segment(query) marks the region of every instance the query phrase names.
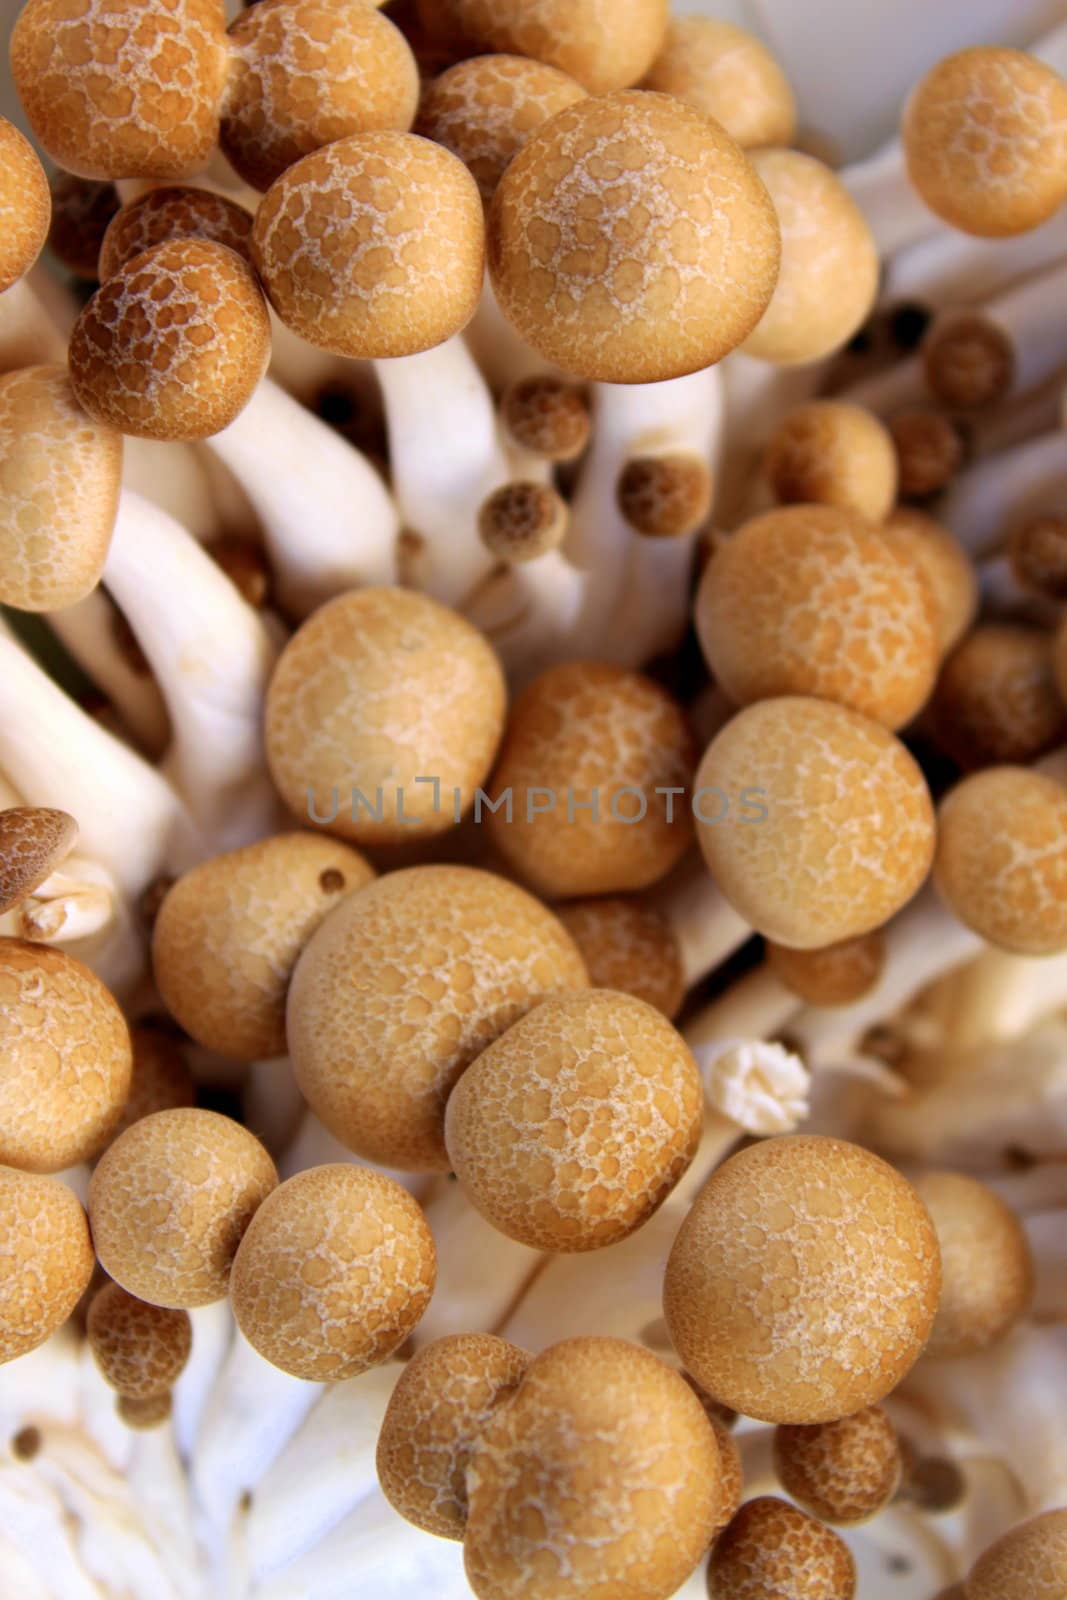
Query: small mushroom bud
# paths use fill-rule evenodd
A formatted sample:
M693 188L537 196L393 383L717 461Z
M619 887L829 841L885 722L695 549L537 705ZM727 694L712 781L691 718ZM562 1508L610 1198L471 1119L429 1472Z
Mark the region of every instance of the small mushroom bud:
M1009 538L1007 550L1013 571L1020 584L1034 593L1058 600L1067 600L1067 518L1056 515L1044 515L1022 522L1012 532Z
M495 491L483 504L479 513L479 533L484 544L499 561L507 565L524 564L559 548L567 534L568 510L566 503L554 488L546 484L522 481L508 484Z
M648 1003L670 1020L678 1013L684 1000L686 985L680 948L668 919L652 906L635 899L612 897L567 903L559 908L558 916L574 940L584 959L593 988L619 991Z
M925 579L932 599L939 652L942 657L957 644L974 622L979 603L978 581L973 564L964 548L951 532L921 510L899 506L879 529L893 549L916 567Z
M1058 1509L1047 1512L1017 1526L998 1540L979 1558L963 1586L966 1600L1059 1600L1067 1583L1067 1509Z
M914 1184L930 1214L937 1233L942 1262L942 1293L927 1353L935 1358L965 1356L984 1349L1000 1340L1027 1314L1034 1295L1034 1264L1024 1228L1015 1214L994 1191L967 1175L940 1171L922 1173Z
M707 1575L709 1600L852 1600L856 1593L856 1568L850 1549L837 1534L787 1502L766 1495L747 1502L715 1543L711 1553Z
M47 238L51 213L51 200L47 177L33 148L18 129L4 117L0 117L0 294L7 290L29 271L36 260Z
M777 1427L774 1444L775 1467L783 1487L806 1510L826 1523L848 1525L864 1522L889 1504L898 1490L902 1472L902 1456L894 1425L882 1407L872 1406L839 1420L809 1426L784 1424Z
M698 531L710 514L713 496L713 479L706 461L696 454L670 452L659 455L637 455L629 460L620 475L617 487L619 511L632 529L644 537L652 539L681 539Z
M515 444L521 449L555 462L572 462L586 449L591 434L592 422L589 404L581 386L551 375L534 375L519 381L506 391L502 403L502 421Z
M77 840L78 828L75 819L63 811L40 807L13 807L0 812L0 915L18 906L56 870L69 854Z
M890 420L889 427L897 456L900 494L903 499L925 499L946 489L959 472L964 462L964 443L959 430L950 419L934 411L915 409L898 413Z
M822 1007L848 1005L863 998L876 986L884 969L886 957L885 942L881 930L874 931L818 949L795 949L767 940L766 953L770 966L782 983L809 1005Z
M89 1285L96 1262L85 1212L71 1189L55 1179L0 1166L0 1317L0 1362L8 1362L42 1345L70 1316Z
M135 1431L150 1431L163 1426L170 1419L173 1405L171 1392L142 1398L119 1394L116 1403L116 1414L127 1427Z
M1052 640L1044 630L1023 624L983 622L967 635L943 664L930 708L930 726L937 743L965 770L997 764L1028 764L1060 743L1067 729L1067 711L1057 691Z
M253 217L243 206L213 191L187 186L163 186L150 189L119 210L110 222L101 244L97 274L103 282L124 269L136 256L171 240L193 238L226 246L247 261L249 257Z
M192 1346L192 1327L188 1312L154 1306L136 1298L114 1283L107 1284L94 1296L88 1312L86 1334L96 1362L107 1382L123 1396L144 1401L168 1393L187 1363Z
M796 129L796 106L792 90L780 65L757 36L727 21L701 15L684 15L671 18L662 48L643 83L643 88L676 96L721 124L743 148L792 145Z
M96 281L100 277L99 261L102 244L108 228L121 206L118 192L113 182L85 179L66 172L57 172L51 180L52 215L48 238L50 252L77 277L88 282Z
M772 491L781 504L812 503L829 505L852 511L873 522L882 522L894 505L897 488L897 464L892 439L885 425L869 410L843 401L817 400L797 408L784 419L766 449L765 468Z

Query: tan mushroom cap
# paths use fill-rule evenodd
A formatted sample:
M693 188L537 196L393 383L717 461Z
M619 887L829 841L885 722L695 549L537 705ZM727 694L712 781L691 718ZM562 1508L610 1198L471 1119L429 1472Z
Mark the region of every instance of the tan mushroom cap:
M112 1134L125 1102L131 1076L131 1048L127 1025L112 995L90 969L58 948L4 938L0 942L0 1055L5 1065L4 1115L0 1132L0 1161L33 1172L56 1172L94 1156Z
M957 917L990 943L1018 954L1045 955L1067 949L1067 789L1053 779L1022 767L998 766L965 778L942 800L938 815L938 838L934 875L939 891Z
M94 1296L87 1315L87 1338L98 1367L110 1386L127 1397L142 1400L168 1393L187 1363L192 1345L192 1328L188 1312L153 1306L132 1296L115 1283L107 1284Z
M755 35L726 21L698 15L672 16L662 48L644 81L644 88L674 95L720 123L743 148L791 145L796 131L796 106L791 87L779 63Z
M644 1001L671 1020L680 1009L685 995L685 979L680 950L670 925L657 909L634 898L610 897L567 903L557 913L580 950L594 988L620 991Z
M921 1174L914 1184L930 1214L938 1236L943 1272L941 1300L927 1351L933 1357L958 1357L981 1351L1004 1337L1027 1313L1034 1294L1034 1265L1027 1237L1017 1216L994 1191L970 1176L938 1170Z
M135 436L169 440L194 440L210 436L228 426L247 405L266 370L271 351L270 316L253 271L237 253L216 241L175 237L139 254L106 281L82 310L72 330L69 353L71 379L77 399L94 418Z
M836 174L814 157L793 150L769 149L752 152L752 165L769 192L781 228L781 270L769 306L743 346L746 353L782 365L808 363L827 356L844 346L868 317L877 295L880 258L864 215Z
M1006 332L982 312L962 312L937 321L922 349L923 372L929 389L943 403L957 411L977 411L992 405L1008 394L1014 381L1016 362L1014 347Z
M195 238L224 245L249 262L252 214L234 201L215 192L190 186L172 185L151 189L120 209L111 220L102 241L96 275L103 281L112 277L144 251L174 239Z
M880 929L838 942L819 949L801 950L766 941L766 954L771 967L782 982L809 1005L821 1007L847 1005L861 999L873 989L879 980L885 965L885 941Z
M935 837L934 810L921 770L903 745L885 729L849 709L820 700L796 697L764 701L735 715L708 748L695 781L698 841L719 887L741 915L766 937L797 949L817 949L878 929L917 892L931 867Z
M740 1448L729 1428L714 1412L715 1403L709 1397L705 1409L715 1434L720 1456L720 1471L721 1507L718 1521L713 1537L722 1532L737 1513L742 1503L744 1494L744 1468ZM697 1389L698 1399L703 1393Z
M422 352L443 342L464 327L477 309L484 279L485 225L481 198L471 173L448 150L410 133L375 132L338 140L297 161L270 187L257 212L252 241L253 257L275 311L290 328L314 346L354 358L391 358Z
M538 374L518 381L505 392L501 407L502 421L515 443L524 449L553 461L568 462L577 459L587 446L592 430L592 421L588 400L581 386L551 375Z
M560 546L566 536L569 520L568 505L552 485L530 481L518 481L503 485L483 503L479 513L479 535L490 552L506 565L519 564L536 559Z
M116 6L113 0L87 0L73 7L64 0L28 0L11 33L11 67L19 97L39 141L58 164L81 177L173 180L205 166L217 141L219 105L228 66L222 9L216 0L186 0L177 8L167 0L143 0L133 12Z
M277 1173L268 1152L250 1132L231 1119L200 1108L162 1110L138 1120L111 1144L96 1167L90 1184L89 1207L94 1241L102 1267L128 1292L154 1305L183 1310L209 1304L225 1297L235 1251L257 1208L278 1183Z
M264 0L239 14L228 31L233 55L222 116L221 147L238 174L251 186L264 191L301 157L345 137L378 130L408 131L413 123L419 96L419 73L405 35L385 16L367 4L338 6L329 0Z
M47 242L51 253L78 278L89 281L97 280L100 249L107 229L121 205L117 189L113 182L85 179L62 171L54 173L50 182L52 213Z
M528 1353L492 1335L476 1333L446 1336L418 1351L402 1372L393 1391L379 1434L376 1464L380 1487L394 1509L410 1523L435 1536L459 1541L463 1539L468 1507L466 1472L472 1448L499 1404L511 1397L530 1364Z
M56 870L72 849L78 835L78 825L74 818L64 811L37 807L14 807L0 811L0 914L17 907Z
M135 1431L149 1431L162 1426L169 1420L173 1407L172 1393L166 1392L146 1398L138 1398L120 1394L116 1401L116 1413L127 1427Z
M414 131L448 148L470 171L488 205L506 168L533 132L558 112L586 96L586 90L571 77L553 67L527 57L497 54L472 57L451 67L424 87Z
M717 682L734 702L743 705L778 695L813 695L845 705L893 729L903 726L920 710L934 688L939 658L934 602L923 575L888 544L878 529L857 514L834 506L796 505L754 517L719 546L704 573L696 600L696 624L706 659Z
M537 1250L568 1252L597 1249L629 1236L657 1210L693 1160L703 1127L703 1083L688 1047L659 1011L634 997L610 990L593 990L543 1002L499 1037L463 1073L447 1101L444 1136L453 1171L471 1201L497 1230Z
M1019 524L1009 536L1007 551L1015 575L1019 582L1035 593L1059 600L1067 600L1067 515L1045 514Z
M588 979L578 950L558 919L523 890L491 873L465 867L431 866L392 872L343 902L310 940L298 962L290 989L287 1019L290 1050L298 1084L315 1113L344 1145L370 1160L404 1170L450 1171L443 1133L445 1101L463 1070L495 1039L541 1000L586 987Z
M73 1192L58 1180L0 1165L0 1352L0 1362L8 1362L42 1345L71 1315L91 1281L95 1259L85 1212Z
M797 407L781 423L767 447L764 464L770 486L780 504L824 504L855 512L873 522L882 522L894 505L897 489L897 460L891 435L882 420L863 407L843 401L819 400Z
M486 819L491 841L519 876L540 894L561 899L641 890L665 876L683 855L692 838L692 819L686 797L696 755L686 717L674 698L649 678L608 664L573 661L550 669L527 686L512 708L491 789L500 807ZM511 792L510 818L505 798Z
M890 1502L898 1490L902 1472L902 1458L896 1431L887 1413L876 1405L839 1420L809 1426L785 1424L777 1427L774 1444L775 1467L782 1486L808 1512L825 1522L846 1525L867 1521Z
M966 233L982 237L1012 236L1036 227L1058 209L1067 194L1067 86L1056 71L1024 52L1002 47L976 47L947 56L928 72L911 94L902 118L901 131L909 179L927 205L944 221Z
M280 1185L257 1212L238 1248L230 1283L232 1309L240 1331L263 1358L293 1377L332 1383L356 1376L387 1359L410 1335L429 1304L436 1278L436 1255L432 1235L419 1205L399 1184L379 1173L356 1165L332 1164L304 1170Z
M965 1600L1060 1600L1067 1583L1067 1508L1047 1512L1017 1526L997 1541L979 1558L964 1585Z
M794 1506L775 1497L763 1496L747 1502L715 1543L710 1556L707 1578L709 1600L775 1600L788 1594L789 1600L854 1600L857 1578L854 1559L847 1545L836 1533Z
M914 564L925 579L933 602L939 649L942 657L955 646L972 625L978 610L979 596L977 575L969 555L950 530L922 511L908 507L897 507L879 530L897 553Z
M339 841L309 833L283 834L210 859L181 876L166 895L153 929L152 955L154 975L165 1004L189 1035L206 1048L238 1060L279 1057L286 1053L285 1008L289 982L299 954L322 921L345 896L369 883L376 874L364 857Z
M52 203L47 178L34 149L17 128L0 115L0 294L32 268L48 236Z
M272 778L292 813L360 843L396 843L447 831L468 811L488 774L500 739L506 708L506 686L498 659L484 637L462 617L425 595L397 588L370 588L343 594L319 608L288 642L273 673L266 704L266 750Z
M1067 735L1067 710L1057 691L1053 641L1043 629L1017 623L982 622L963 640L943 664L931 707L931 725L939 744L966 770L996 764L1026 764L1051 749Z
M117 1137L136 1121L155 1112L193 1106L196 1100L196 1084L189 1067L182 1044L161 1028L148 1025L134 1026L131 1030L133 1064L128 1096L113 1136Z
M617 484L617 501L621 514L633 530L644 537L656 539L680 538L696 533L707 520L711 510L714 482L710 468L702 457L694 453L673 452L664 454L633 457L624 467Z
M811 1423L833 1421L881 1400L898 1384L923 1351L937 1308L941 1277L937 1239L932 1222L913 1186L871 1151L835 1138L800 1135L767 1139L733 1156L711 1175L678 1232L665 1272L664 1309L672 1340L684 1365L713 1397L751 1417L770 1422Z
M473 1449L467 1480L470 1508L464 1547L466 1575L478 1600L585 1600L592 1595L627 1596L627 1600L668 1600L695 1569L716 1527L722 1503L721 1466L714 1431L693 1391L679 1374L638 1346L610 1338L576 1338L557 1343L534 1358L515 1395L496 1412Z
M69 607L85 597L98 583L105 561L118 506L122 463L122 439L112 426L87 414L77 400L66 368L48 365L23 368L0 376L0 600L19 609L34 612Z
M501 310L522 337L547 360L578 377L621 383L655 382L696 371L721 359L747 337L767 308L777 279L780 239L771 199L739 146L719 126L670 96L625 92L577 102L536 132L509 166L496 191L489 217L489 268Z
M462 42L468 55L489 50L531 57L562 70L596 96L634 85L644 76L662 45L668 18L668 0L418 0L419 12L432 34Z

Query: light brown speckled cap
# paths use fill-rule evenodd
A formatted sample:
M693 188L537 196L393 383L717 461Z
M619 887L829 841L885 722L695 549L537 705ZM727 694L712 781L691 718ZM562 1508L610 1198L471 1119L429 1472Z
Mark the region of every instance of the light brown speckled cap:
M248 261L253 217L243 206L215 192L190 186L169 185L149 190L119 210L109 224L101 245L97 273L101 281L112 277L142 252L173 239L193 237L225 245Z
M72 8L65 0L30 0L17 17L11 37L11 66L18 94L39 141L58 164L82 177L176 179L205 166L218 137L218 108L228 66L222 6L215 0L143 0L88 0Z
M857 1579L854 1559L847 1545L836 1533L786 1501L764 1495L746 1503L713 1546L708 1566L707 1587L710 1600L768 1600L788 1592L791 1600L854 1600Z
M65 812L47 808L13 807L0 812L0 915L16 907L50 876L71 851L78 836L78 827L75 819Z
M339 140L295 162L270 188L258 208L253 234L253 256L275 311L288 326L310 343L340 355L362 358L400 357L435 347L463 328L477 309L484 278L485 228L482 201L472 175L448 150L410 133L376 132Z
M777 944L769 939L766 944L767 959L779 979L809 1005L820 1007L851 1004L871 991L881 976L885 962L885 941L881 929L860 936L835 943L820 949L800 950Z
M578 949L557 919L528 893L492 873L464 867L432 866L391 872L344 901L311 939L297 965L289 993L287 1020L289 1045L298 1084L316 1114L343 1144L370 1160L405 1170L450 1171L443 1133L445 1103L459 1076L492 1041L543 999L586 987L588 979Z
M51 214L51 200L47 178L34 149L17 128L5 118L0 117L0 294L7 289L27 272L36 260L47 238Z
M522 480L506 484L489 496L480 509L478 518L479 536L489 551L504 565L513 565L535 560L560 546L566 537L569 521L569 511L566 501L550 484Z
M0 1363L11 1361L44 1343L72 1313L92 1278L95 1262L86 1214L73 1192L58 1180L0 1165L0 1359Z
M582 387L550 374L536 374L518 381L505 392L501 405L502 420L513 440L523 449L553 461L570 462L582 454L590 438L592 423L588 399Z
M763 43L753 34L729 22L702 15L672 16L662 48L644 81L643 87L676 96L721 124L743 148L791 145L796 129L796 103L784 71Z
M87 414L76 398L67 370L59 366L35 366L0 375L0 601L31 612L65 608L84 598L97 584L105 562L118 506L123 455L121 435L114 427Z
M393 1179L356 1165L332 1164L303 1170L277 1188L255 1215L238 1249L231 1278L231 1303L239 1329L263 1358L292 1376L320 1382L344 1381L387 1359L410 1335L429 1303L436 1279L436 1253L429 1227L416 1201Z
M826 504L855 512L873 522L882 522L894 505L897 488L897 463L892 436L880 419L863 407L842 401L816 400L795 409L781 423L767 447L764 463L770 486L781 504L811 503Z
M985 621L973 629L944 661L930 708L930 727L937 742L965 771L995 764L1028 764L1067 738L1067 706L1059 695L1056 682L1053 641L1045 630L1022 623Z
M965 1600L1060 1600L1067 1583L1067 1508L1047 1512L1017 1526L991 1546L977 1561L964 1586Z
M806 1510L824 1522L847 1525L863 1522L880 1512L895 1496L902 1475L902 1457L894 1424L882 1407L871 1406L840 1420L813 1425L781 1425L776 1431L774 1446L775 1467L783 1487Z
M617 990L647 1002L671 1020L680 1008L685 994L684 972L679 947L670 925L658 910L636 898L606 897L563 904L558 911L559 918L575 941L585 961L593 988Z
M266 369L272 348L267 307L251 267L230 248L211 241L181 237L167 241L133 258L99 289L79 315L71 334L69 363L76 398L93 417L136 436L172 440L197 440L221 431L245 409Z
M132 1296L115 1283L106 1284L92 1299L87 1318L87 1337L98 1367L109 1385L127 1397L142 1400L168 1393L185 1366L192 1347L192 1327L187 1311L153 1306Z
M925 578L933 603L940 652L943 656L955 646L971 626L977 613L979 601L977 574L969 555L951 531L924 512L911 507L896 507L882 526L881 532L897 552L916 566Z
M1027 1236L1020 1219L995 1192L971 1176L947 1171L928 1171L918 1175L914 1185L931 1215L938 1236L943 1268L942 1294L928 1350L936 1358L952 1358L973 1354L1001 1340L1028 1313L1034 1293L1035 1268Z
M548 360L581 378L623 383L655 382L695 371L719 360L749 335L769 304L779 269L779 231L771 200L741 148L717 125L670 96L624 92L577 102L537 131L510 165L496 191L489 218L489 266L500 308L522 337Z
M838 1139L803 1135L767 1139L733 1156L712 1174L682 1225L668 1261L664 1287L664 1309L672 1341L684 1365L711 1396L751 1417L770 1422L813 1423L836 1420L885 1398L918 1359L932 1328L940 1289L940 1260L934 1226L912 1185L871 1151Z

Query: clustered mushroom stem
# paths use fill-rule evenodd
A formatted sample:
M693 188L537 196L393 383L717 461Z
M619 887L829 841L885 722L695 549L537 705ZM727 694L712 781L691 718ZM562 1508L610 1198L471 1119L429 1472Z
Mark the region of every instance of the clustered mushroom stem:
M489 637L514 683L519 684L567 654L577 635L577 620L592 577L574 567L559 550L552 550L533 560L490 573L464 606L465 616Z
M770 1040L789 1028L790 1021L802 1009L800 999L781 982L765 962L737 981L721 996L702 1009L684 1028L685 1040L695 1052L718 1046L722 1041L739 1039Z
M1048 510L1054 511L1067 500L1067 434L1057 429L1007 452L983 458L958 476L941 505L939 518L971 553L982 555L996 550L1009 536L1016 525Z
M74 605L48 615L49 626L78 665L108 699L134 742L150 758L159 759L170 739L170 723L165 701L151 672L138 669L122 646L116 631L116 614L106 595L98 588Z
M42 298L35 290L36 277L32 274L17 282L0 295L0 374L34 365L62 362L66 355L65 341Z
M744 944L752 935L752 928L733 908L720 891L700 860L691 856L665 883L650 894L650 901L667 921L675 938L682 966L684 985L688 989L705 977Z
M422 1203L439 1254L436 1291L413 1336L419 1348L439 1337L475 1328L492 1332L498 1330L542 1264L541 1252L504 1236L475 1209L457 1182L441 1179Z
M889 257L922 239L938 226L937 220L912 187L907 177L903 146L899 137L894 137L867 159L844 168L840 175L843 184L864 214L876 243L880 258Z
M997 295L1019 280L1052 266L1067 253L1067 219L1062 211L1047 222L1027 233L994 242L965 235L942 224L928 237L891 257L887 264L881 300L886 307L915 302L932 311L978 303Z
M64 943L88 938L103 931L111 925L116 915L116 888L108 873L83 858L72 856L65 861L62 869L53 873L39 885L19 909L20 930L24 938L52 943Z
M999 393L991 394L990 403L1033 390L1055 374L1067 361L1067 336L1059 313L1067 286L1067 265L1061 260L1011 286L967 315L967 322L974 320L992 338L1002 340L1006 352L1010 352L1010 371L1006 370ZM957 318L954 310L947 310L936 320L928 334L929 367L936 375L938 335L943 331L948 337Z
M721 469L717 495L717 514L724 527L733 527L750 494L752 478L771 437L788 414L820 392L826 369L825 362L814 362L795 367L775 365L735 350L721 363L724 392L724 420Z
M848 386L837 397L851 404L863 407L881 417L887 417L898 411L929 404L922 363L918 357L912 357L881 370Z

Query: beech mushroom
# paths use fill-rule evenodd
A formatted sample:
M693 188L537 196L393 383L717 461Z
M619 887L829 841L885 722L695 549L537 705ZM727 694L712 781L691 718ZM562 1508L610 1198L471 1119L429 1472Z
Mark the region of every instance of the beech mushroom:
M940 506L939 517L966 549L982 555L1009 538L1014 528L1059 506L1067 495L1067 435L1058 428L1011 448L977 460L956 478Z
M524 566L558 549L566 535L568 515L566 503L556 490L546 484L533 481L520 481L503 486L486 500L479 513L479 527L482 540L498 561L505 565Z
M766 951L770 968L790 990L811 1006L841 1006L854 1003L870 993L882 976L886 959L885 941L880 929L816 949L796 949L767 940Z
M0 1166L0 1255L5 1269L0 1277L0 1362L10 1362L43 1344L70 1316L89 1284L96 1263L85 1213L72 1191L60 1180Z
M181 1310L206 1305L225 1297L235 1251L258 1206L277 1184L277 1173L268 1153L251 1134L234 1121L208 1110L191 1108L158 1111L133 1123L109 1147L94 1171L89 1194L89 1211L97 1253L104 1268L122 1288L153 1305Z
M581 386L552 375L538 374L517 381L506 390L501 403L501 420L512 442L525 453L553 462L566 463L577 459L587 447L591 432L591 417L588 402Z
M925 499L944 490L962 468L966 447L959 430L951 420L931 410L916 409L899 412L890 419L889 427L897 457L900 495L904 500Z
M849 1525L866 1521L890 1503L899 1488L903 1463L897 1433L890 1418L881 1407L871 1406L841 1420L812 1425L781 1425L776 1429L774 1445L775 1467L783 1487L805 1510L827 1523Z
M196 1087L182 1045L167 1032L144 1023L131 1028L132 1070L129 1089L123 1111L114 1131L115 1138L134 1122L157 1111L194 1106L196 1098Z
M1057 746L1067 732L1067 710L1056 689L1052 640L1042 630L1022 624L983 622L971 631L944 662L930 707L930 724L937 742L964 770L997 764L1027 764Z
M974 622L979 604L978 582L974 567L966 552L948 528L922 511L909 507L897 507L881 527L882 535L898 553L917 567L925 579L933 602L939 652L943 657L958 643Z
M146 1397L119 1395L116 1402L116 1413L127 1427L137 1431L145 1431L162 1427L170 1418L172 1410L172 1397L168 1391L160 1394Z
M582 957L561 924L526 892L492 874L466 867L415 867L388 874L342 902L309 940L296 966L288 997L287 1029L295 1076L310 1106L337 1138L366 1159L409 1171L450 1171L443 1133L445 1102L459 1077L488 1045L541 1000L587 987Z
M33 148L17 128L4 117L0 117L0 283L0 293L7 291L33 266L47 238L51 214L51 200L47 178Z
M926 1353L933 1358L952 1358L973 1354L1000 1340L1029 1312L1034 1293L1034 1263L1020 1218L992 1190L972 1177L953 1172L927 1171L915 1178L915 1187L928 1210L937 1233L942 1263L942 1293Z
M873 414L858 406L835 400L813 401L790 412L770 439L763 462L770 486L780 504L815 503L835 506L879 523L887 517L895 502L897 487L897 461L890 432Z
M1019 1525L985 1551L963 1584L966 1600L1055 1600L1067 1579L1067 1510L1052 1510Z
M702 1126L703 1096L697 1067L683 1040L657 1011L638 999L605 989L545 1001L511 1026L465 1070L448 1099L444 1124L445 1142L452 1168L470 1199L495 1227L522 1243L548 1251L592 1250L615 1242L641 1226L667 1196L695 1154Z
M436 1259L432 1236L418 1204L397 1183L364 1167L339 1164L308 1169L281 1184L256 1212L239 1244L230 1281L231 1302L239 1328L259 1354L286 1373L305 1380L337 1381L357 1375L387 1358L408 1337L428 1304L435 1283Z
M109 1283L92 1298L87 1319L87 1335L96 1361L107 1382L124 1397L142 1401L168 1394L188 1360L193 1338L188 1312L153 1306L131 1295L114 1283Z
M668 920L655 906L635 898L607 897L563 904L557 914L579 948L594 988L620 991L650 1004L671 1021L681 1008L686 988L681 952Z
M195 238L224 245L248 261L253 216L242 206L217 192L188 185L164 185L152 188L118 210L112 218L102 239L99 256L93 276L105 281L121 271L140 253L177 238Z
M1022 522L1013 531L1008 540L1007 553L1013 578L1024 591L1060 601L1067 600L1067 518L1061 515L1045 515Z
M855 1561L846 1543L830 1529L787 1502L764 1495L746 1503L714 1544L708 1564L707 1591L712 1600L821 1600L854 1600L857 1579Z
M59 262L77 277L90 283L97 279L100 249L107 229L121 203L115 185L109 181L99 181L81 178L69 173L56 172L50 180L52 215L48 235L49 249Z
M0 915L21 905L55 874L74 846L78 832L76 820L65 812L46 808L11 807L0 810Z
M644 88L676 96L716 121L744 148L791 145L796 129L796 107L792 90L780 65L759 38L730 22L701 15L672 16L662 47L643 82Z

